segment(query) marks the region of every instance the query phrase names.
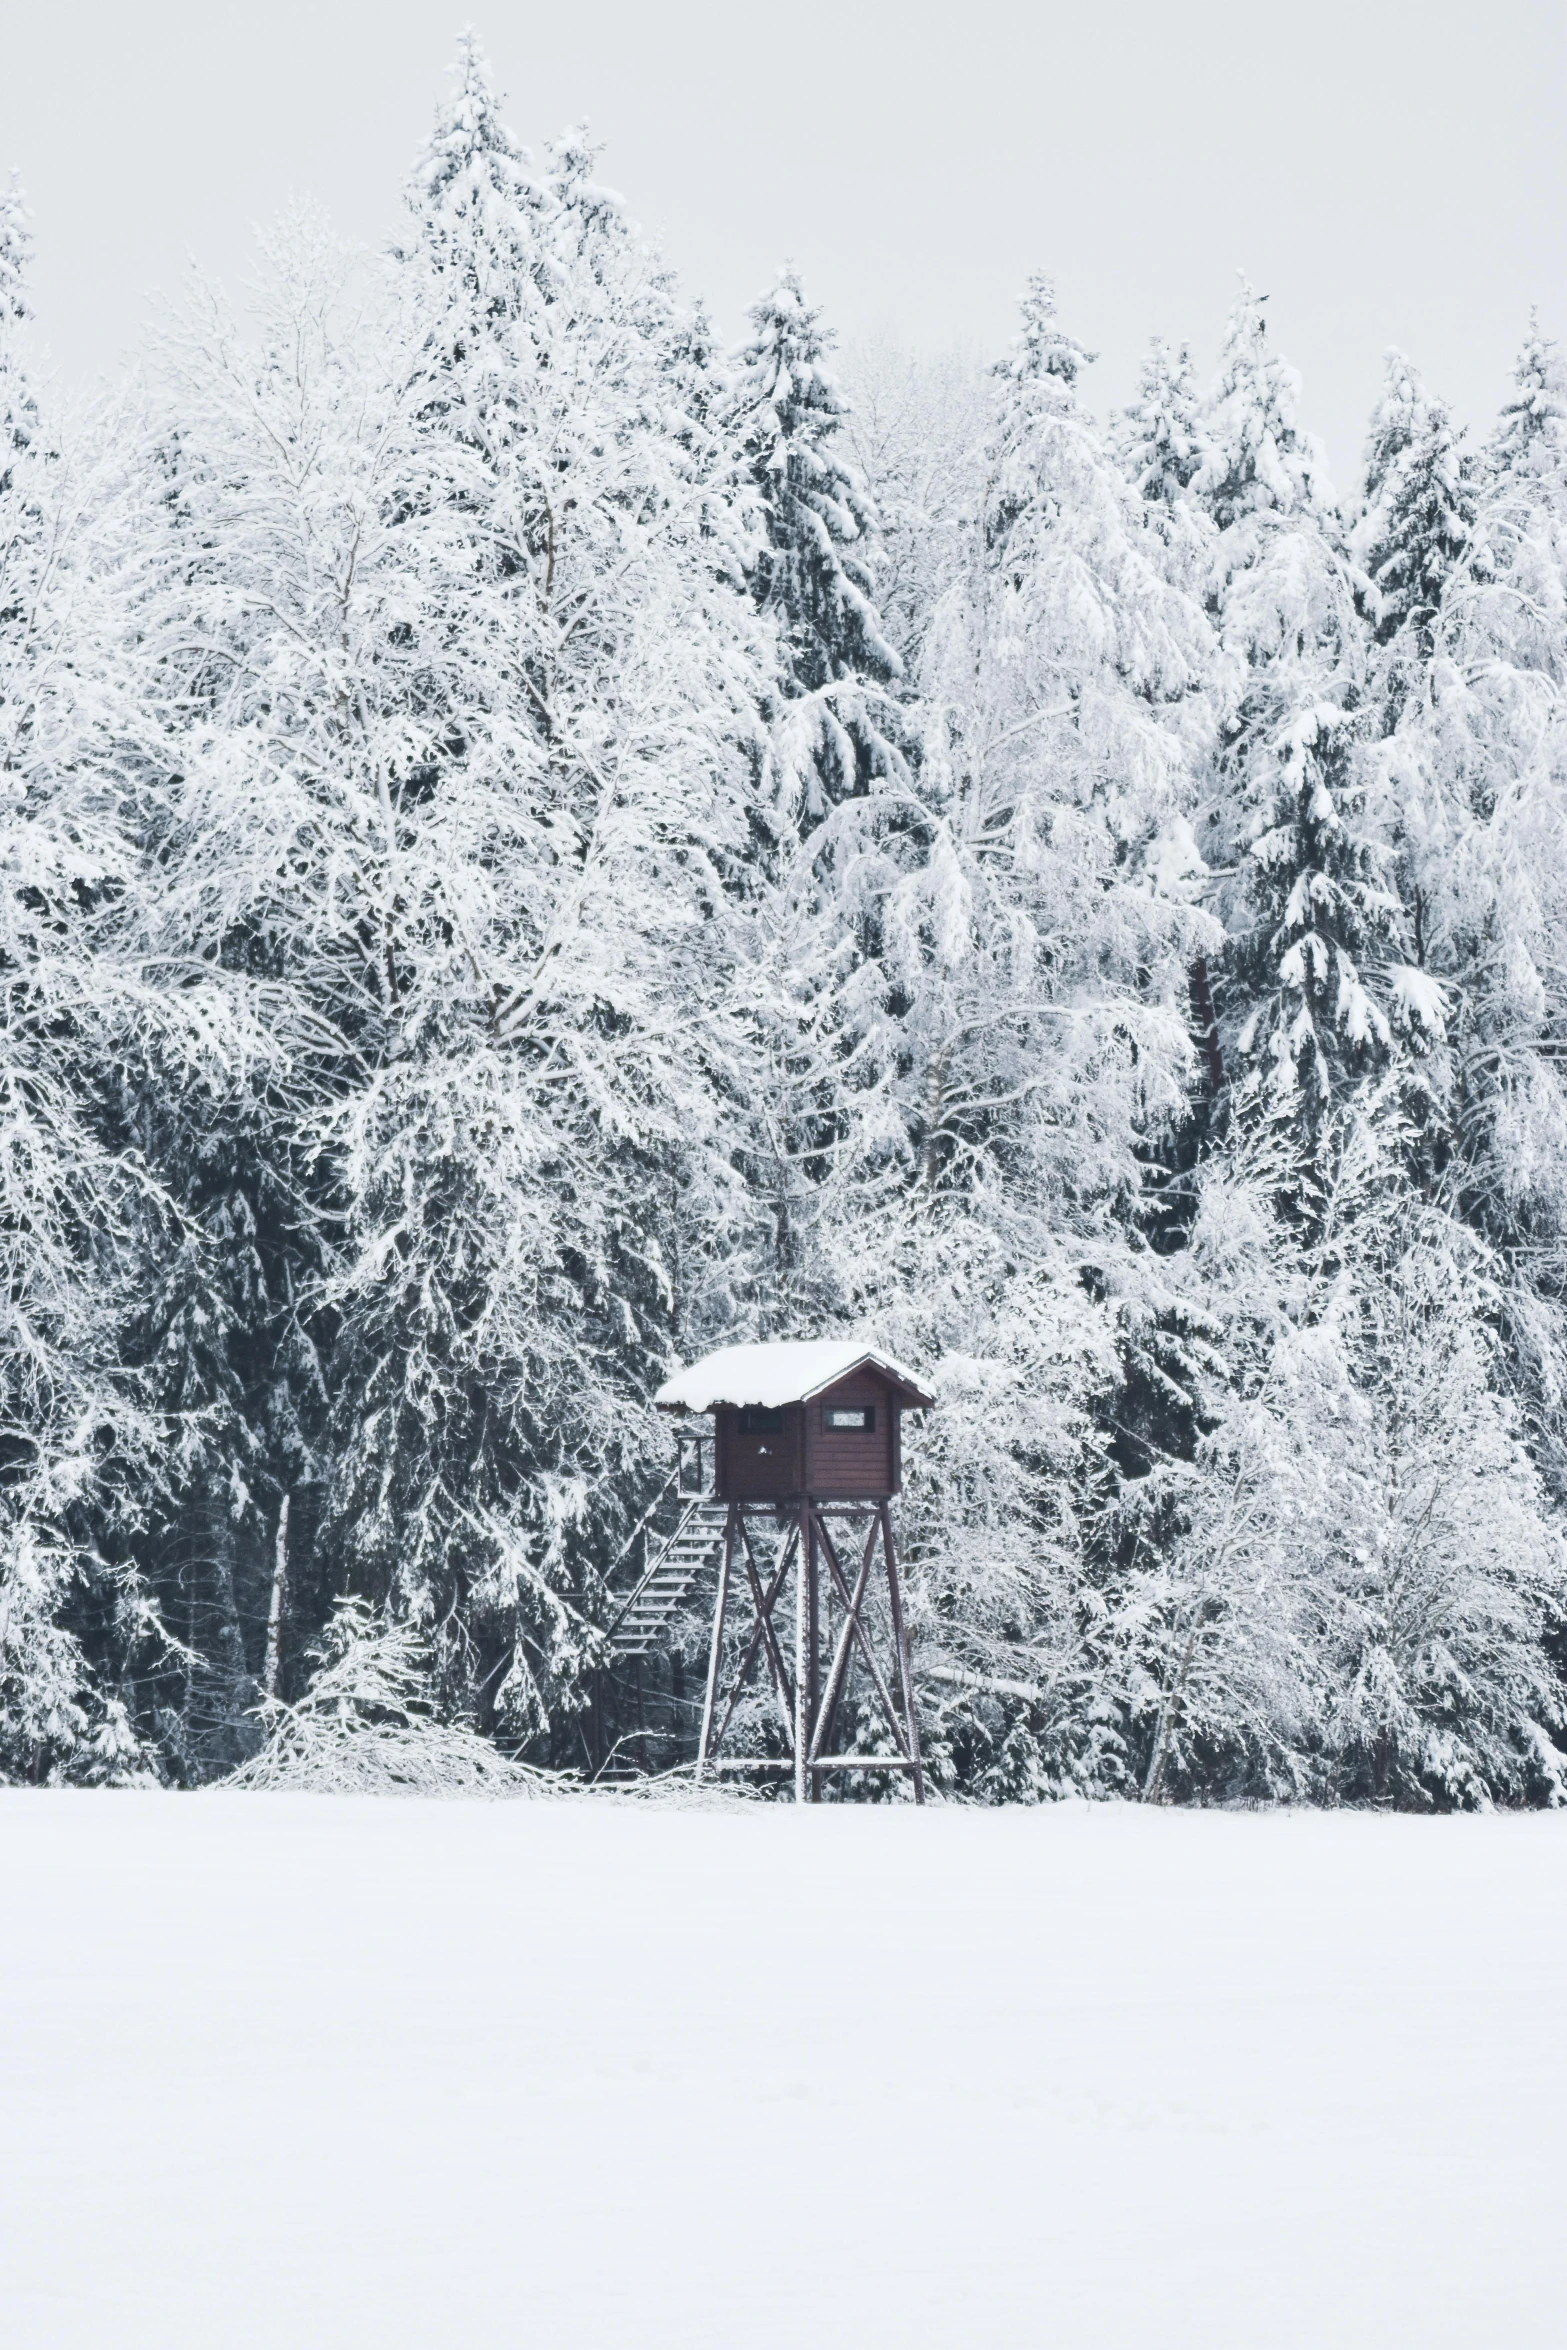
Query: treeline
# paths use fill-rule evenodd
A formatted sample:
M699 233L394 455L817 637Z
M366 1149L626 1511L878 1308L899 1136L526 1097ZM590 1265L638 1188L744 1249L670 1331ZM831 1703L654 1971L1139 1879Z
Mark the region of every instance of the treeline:
M1045 279L1030 283L1012 356L986 376L881 357L841 396L821 318L785 273L728 355L567 137L537 163L513 140L469 42L384 264L362 271L304 211L269 240L246 324L202 296L112 399L70 427L41 411L26 365L28 225L19 194L0 207L0 1248L0 1775L198 1783L255 1752L259 1708L341 1668L341 1626L386 1625L403 1694L530 1761L581 1764L605 1652L605 1577L669 1466L651 1394L671 1362L733 1337L864 1333L922 1368L942 1401L911 1447L904 1521L925 1741L941 1784L987 1801L1085 1793L1459 1805L1556 1800L1563 1783L1567 1292L1567 373L1532 330L1500 423L1474 448L1403 358L1391 359L1353 515L1335 506L1256 295L1242 292L1206 395L1185 352L1152 347L1133 404L1101 428Z

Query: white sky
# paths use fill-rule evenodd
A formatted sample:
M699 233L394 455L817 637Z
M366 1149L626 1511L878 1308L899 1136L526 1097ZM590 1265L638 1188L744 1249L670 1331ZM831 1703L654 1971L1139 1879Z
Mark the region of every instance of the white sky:
M1123 397L1149 331L1190 336L1206 369L1241 266L1270 294L1278 342L1306 375L1306 421L1326 437L1336 480L1349 488L1387 343L1400 342L1465 416L1484 424L1502 396L1531 301L1567 335L1567 6L1547 0L1324 0L1292 8L1251 0L780 0L606 0L555 7L474 0L512 123L533 144L583 116L607 148L600 168L731 333L780 258L792 254L847 340L890 331L921 346L1003 347L1017 289L1032 266L1056 273L1066 324L1104 357L1091 382L1099 406ZM401 181L440 92L465 0L3 0L0 36L0 158L21 168L35 213L40 324L67 381L110 369L138 334L149 288L176 289L187 253L236 288L246 275L249 232L297 192L319 197L346 233L379 243L395 219Z

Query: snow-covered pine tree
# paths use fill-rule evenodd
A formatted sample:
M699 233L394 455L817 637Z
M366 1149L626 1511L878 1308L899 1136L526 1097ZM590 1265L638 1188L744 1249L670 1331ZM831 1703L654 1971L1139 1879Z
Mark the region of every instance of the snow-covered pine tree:
M1367 1090L1310 1153L1282 1127L1246 1123L1207 1169L1189 1249L1175 1270L1201 1294L1220 1342L1201 1394L1205 1431L1192 1461L1166 1460L1126 1501L1139 1538L1106 1633L1127 1741L1145 1799L1302 1797L1445 1808L1561 1799L1563 1694L1544 1642L1559 1630L1567 1585L1560 1525L1527 1452L1497 1343L1493 1261L1459 1220L1412 1192L1398 1103L1389 1086ZM1310 1219L1294 1209L1303 1188L1316 1197Z
M1504 406L1486 453L1492 476L1498 478L1530 473L1546 477L1559 475L1567 458L1567 375L1556 342L1541 330L1537 312L1533 312L1514 372L1515 392Z
M1443 958L1433 933L1444 889L1437 872L1453 840L1452 812L1421 748L1434 684L1433 660L1449 585L1484 578L1488 563L1477 529L1477 471L1444 404L1431 396L1402 353L1389 353L1385 389L1372 421L1365 462L1365 504L1351 544L1368 583L1365 596L1375 641L1367 667L1364 772L1368 780L1368 827L1393 850L1394 891L1405 910L1404 948L1420 979L1407 971L1400 982L1406 994L1423 988L1430 1005L1421 1027L1428 1046L1443 1038L1445 997L1431 964ZM1429 1182L1449 1152L1450 1076L1443 1053L1426 1052L1419 1073L1421 1152Z
M106 551L91 542L93 495L103 486L85 456L56 447L41 417L25 361L29 225L19 188L0 194L0 1299L0 1777L111 1777L145 1766L127 1705L127 1679L139 1656L162 1646L133 1548L137 1516L153 1473L156 1435L122 1359L153 1201L119 1123L124 1072L162 1016L138 952L139 873L105 739L114 626L101 590Z
M1515 370L1516 393L1489 445L1481 521L1488 564L1496 566L1496 580L1489 595L1471 591L1454 615L1461 627L1465 608L1472 608L1483 629L1504 651L1505 671L1534 680L1533 709L1509 710L1517 691L1501 680L1479 679L1481 693L1505 713L1521 746L1525 731L1546 715L1538 697L1547 679L1558 696L1567 670L1567 364L1557 346L1533 321ZM1469 788L1471 805L1485 805L1488 794L1482 777ZM1512 604L1511 621L1498 607Z
M1217 988L1227 1063L1240 1067L1273 1110L1317 1130L1344 1088L1382 1063L1399 1029L1426 1043L1438 1025L1439 997L1407 961L1388 845L1367 821L1362 742L1367 646L1357 600L1357 575L1343 548L1316 446L1296 423L1298 380L1268 344L1263 301L1246 286L1233 308L1206 428L1210 450L1193 484L1218 526L1212 590L1230 696L1201 846L1222 877L1218 895L1228 937Z
M1130 1360L1146 1357L1166 1383L1186 1341L1163 1317L1165 1286L1143 1231L1148 1144L1184 1114L1193 1055L1186 1020L1186 962L1207 921L1149 886L1149 853L1184 810L1203 729L1200 686L1212 639L1200 608L1170 583L1145 505L1111 459L1076 390L1084 355L1058 325L1048 283L1030 284L1016 356L999 370L981 513L962 569L931 624L920 678L922 741L915 782L893 804L846 803L824 825L840 873L844 956L834 1007L848 1121L833 1247L846 1311L934 1369L944 1397L911 1484L910 1523L930 1667L953 1694L932 1730L960 1777L995 1794L1103 1782L1113 1727L1095 1709L1084 1619L1093 1612L1094 1530L1114 1475L1111 1426Z
M1191 1246L1176 1272L1217 1327L1228 1370L1201 1393L1205 1435L1190 1463L1168 1462L1131 1501L1152 1523L1127 1593L1129 1737L1148 1796L1215 1783L1236 1792L1333 1791L1446 1804L1537 1796L1554 1785L1548 1742L1560 1710L1539 1640L1558 1609L1559 1568L1542 1496L1522 1460L1493 1335L1502 1308L1469 1235L1429 1193L1441 1173L1447 996L1430 964L1430 925L1409 924L1394 873L1410 874L1410 830L1366 702L1377 679L1355 627L1356 581L1294 422L1291 379L1268 355L1259 307L1244 299L1233 321L1213 426L1214 458L1198 479L1219 520L1216 606L1239 693L1218 762L1215 833L1228 838L1226 987L1236 1053L1253 1059L1252 1114L1235 1117L1200 1174ZM1413 540L1430 511L1416 484L1421 465L1440 464L1444 420L1408 415L1419 395L1381 416L1372 494ZM1422 607L1417 593L1401 615L1408 690L1398 734L1427 706L1451 600L1474 589L1473 535ZM1382 559L1392 580L1418 581L1424 561L1398 566L1385 530ZM1503 1542L1478 1541L1471 1505L1483 1491L1480 1519L1511 1527Z
M1026 803L1048 773L1051 805L1082 810L1121 845L1119 862L1155 834L1186 791L1193 741L1205 738L1200 690L1212 640L1199 612L1164 580L1145 505L1122 479L1076 389L1088 355L1058 326L1050 281L1036 276L1028 288L1014 357L997 369L998 410L987 445L983 499L968 577L950 599L946 637L932 644L926 689L951 689L950 707L936 702L950 761L986 774L1000 806Z
M1477 511L1476 468L1444 403L1429 393L1417 372L1400 352L1388 354L1385 391L1374 414L1365 461L1365 505L1354 535L1354 554L1376 592L1373 619L1378 644L1385 648L1402 635L1402 658L1420 663L1431 659L1434 624L1447 583L1459 566L1472 558Z
M1373 1125L1345 1149L1329 1223L1342 1342L1360 1404L1362 1508L1343 1515L1338 1543L1316 1563L1314 1598L1327 1601L1321 1686L1328 1697L1322 1744L1329 1789L1336 1798L1445 1809L1567 1800L1566 1694L1552 1659L1567 1626L1567 1546L1524 1436L1526 1429L1498 1333L1506 1312L1497 1259L1445 1208L1412 1200Z
M776 728L781 780L791 816L809 828L829 806L899 767L896 718L885 691L901 674L874 599L878 523L844 430L846 405L828 365L832 338L790 267L749 312L753 334L738 356L731 411L758 504L763 536L751 562L752 593L779 630L783 702Z
M334 1289L335 1485L328 1539L362 1590L433 1630L452 1703L471 1703L510 1740L536 1737L583 1702L595 1574L640 1503L665 1440L646 1401L674 1344L677 1266L694 1231L692 1287L730 1280L722 1236L745 1216L715 1112L735 1054L726 1024L732 932L726 884L747 847L768 637L745 593L736 447L676 393L701 373L665 276L589 176L582 141L568 138L536 172L501 121L481 55L471 41L415 185L398 278L405 353L397 404L410 423L394 537L411 579L406 621L421 707L417 742L388 756L382 793L396 796L383 870L389 953L383 1043L332 1128L345 1194L345 1256Z
M1111 445L1124 473L1146 503L1151 527L1163 546L1166 571L1176 585L1200 599L1206 597L1212 564L1214 524L1193 486L1208 454L1190 350L1184 342L1173 352L1163 338L1154 337L1144 359L1133 400L1112 420Z
M1247 841L1246 928L1232 933L1224 962L1229 996L1251 1004L1234 1047L1241 1062L1252 1064L1270 1108L1299 1118L1304 1132L1314 1133L1346 1087L1381 1063L1393 1048L1393 1016L1410 1013L1439 1025L1439 995L1401 962L1402 927L1390 852L1365 823L1365 789L1357 773L1358 743L1349 714L1327 699L1274 714L1272 796L1264 826ZM1389 998L1383 986L1391 964L1399 993Z
M790 268L750 312L752 336L737 356L726 414L743 456L755 533L748 568L751 594L775 641L776 681L770 697L769 803L751 881L754 897L743 976L752 1054L750 1131L743 1151L747 1180L771 1231L748 1312L765 1332L793 1330L822 1310L826 1294L812 1233L830 1211L823 1193L841 1140L834 1073L818 1034L830 1011L839 942L833 838L821 822L835 804L876 793L902 776L901 722L888 690L901 674L873 599L878 519L853 460L843 399L828 364L832 338Z
M36 447L40 418L21 346L21 334L32 314L27 285L31 261L32 239L26 198L14 173L9 186L0 190L0 339L0 413L3 417L5 490L11 492L10 474L15 462Z
M1174 351L1163 337L1153 337L1140 369L1134 397L1113 421L1112 447L1128 478L1143 498L1158 508L1173 509L1185 502L1207 453L1190 346L1182 342Z
M1452 1195L1499 1253L1507 1341L1534 1444L1559 1491L1567 1477L1567 1188L1560 1177L1567 1145L1567 1103L1559 1073L1559 1039L1567 1012L1558 977L1567 906L1559 881L1567 851L1567 376L1554 347L1532 322L1517 368L1517 392L1488 448L1472 551L1446 582L1429 659L1382 750L1383 788L1417 847L1424 953L1453 1003L1449 1184Z
M846 430L858 470L867 486L879 520L876 590L885 633L898 655L905 680L917 678L931 616L964 565L967 529L977 508L982 472L981 452L989 421L989 384L980 363L960 349L932 358L880 339L853 352Z
M1150 528L1160 547L1163 567L1171 583L1200 603L1208 600L1214 556L1215 524L1193 487L1208 453L1190 349L1184 342L1175 351L1158 335L1150 341L1132 402L1111 420L1110 445L1125 476L1144 501ZM1210 1113L1222 1090L1224 1073L1207 956L1199 953L1193 960L1189 981L1193 1022L1201 1043L1206 1098L1197 1122ZM1198 901L1208 876L1189 824L1181 817L1170 827L1157 861L1158 886L1170 894ZM1180 1147L1188 1155L1197 1139L1195 1124Z
M1298 422L1299 376L1267 340L1266 301L1244 279L1227 321L1219 371L1200 419L1206 454L1190 482L1222 532L1237 531L1253 519L1265 527L1304 513L1326 524L1333 513L1320 444ZM1259 531L1228 543L1222 556L1221 581L1228 582L1254 561L1259 550Z
M336 1566L313 1540L322 1489L325 1358L334 1330L322 1291L343 1209L340 1173L325 1139L329 1120L386 1042L388 800L426 722L409 641L417 607L394 526L406 492L385 342L348 259L309 208L298 208L262 246L252 341L204 288L165 342L148 414L124 467L128 664L136 688L122 717L122 755L157 892L148 912L150 946L172 970L206 973L222 1047L192 1074L155 1060L141 1077L130 1114L137 1146L172 1205L141 1299L132 1342L167 1426L167 1483L146 1530L147 1565L186 1650L180 1669L143 1693L162 1713L171 1761L192 1778L231 1766L255 1741L250 1711L266 1682L289 1695L328 1605Z

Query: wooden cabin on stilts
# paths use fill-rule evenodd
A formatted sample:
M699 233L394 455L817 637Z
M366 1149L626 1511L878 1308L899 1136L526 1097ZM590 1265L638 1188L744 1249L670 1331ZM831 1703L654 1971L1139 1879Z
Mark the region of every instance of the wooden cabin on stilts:
M728 1346L667 1380L654 1400L665 1411L713 1416L712 1485L688 1510L687 1549L717 1552L717 1587L696 1769L699 1778L711 1771L779 1768L777 1759L726 1752L725 1742L747 1689L765 1666L797 1801L815 1801L829 1772L891 1770L908 1776L916 1802L924 1802L925 1782L890 1504L901 1489L901 1416L935 1401L906 1370L884 1355L851 1342L794 1342ZM857 1661L892 1740L891 1754L844 1752L838 1731L846 1684ZM664 1571L689 1587L696 1566L672 1560ZM885 1628L868 1603L885 1592ZM770 1547L758 1538L766 1527L782 1537Z

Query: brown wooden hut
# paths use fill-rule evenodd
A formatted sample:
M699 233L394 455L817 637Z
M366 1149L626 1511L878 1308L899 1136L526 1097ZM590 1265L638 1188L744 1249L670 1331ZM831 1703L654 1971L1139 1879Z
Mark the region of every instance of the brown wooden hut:
M888 1356L849 1341L789 1341L731 1347L715 1351L665 1383L655 1399L663 1410L713 1414L715 1454L714 1495L725 1501L780 1503L806 1500L883 1503L901 1491L900 1418L904 1410L929 1408L934 1398Z

